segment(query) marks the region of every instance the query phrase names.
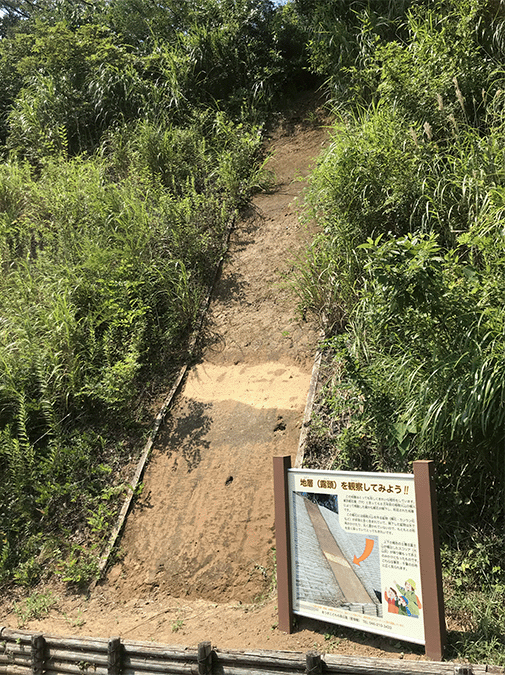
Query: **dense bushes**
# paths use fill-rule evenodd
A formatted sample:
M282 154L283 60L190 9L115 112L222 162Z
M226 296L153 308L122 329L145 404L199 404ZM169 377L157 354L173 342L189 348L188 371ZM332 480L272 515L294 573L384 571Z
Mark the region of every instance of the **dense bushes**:
M184 343L223 249L223 234L236 206L247 193L260 138L256 130L245 131L218 115L205 120L217 133L207 140L201 118L188 128L160 128L143 122L108 138L100 155L84 160L45 159L35 178L29 165L10 161L1 166L1 203L2 209L0 247L3 274L0 283L0 417L2 433L0 455L5 477L0 488L0 511L3 579L14 568L19 581L31 582L41 570L40 553L45 532L57 549L72 530L79 537L86 520L106 512L95 534L105 536L112 509L106 510L113 468L117 472L133 448L112 443L109 430L121 424L129 434L140 417L136 410L143 383L163 367L170 371L184 356ZM84 550L86 575L91 565ZM97 428L98 441L86 428ZM74 562L74 581L79 566Z
M186 341L223 250L225 229L258 180L261 128L252 123L254 95L238 92L250 77L260 86L283 69L283 58L270 53L273 36L270 4L240 2L235 10L213 2L199 8L200 24L193 12L152 6L144 15L144 5L121 1L95 6L93 12L80 5L69 15L70 4L30 6L10 15L5 37L0 44L2 142L4 162L0 167L0 461L0 584L14 578L19 584L33 584L45 570L73 583L84 583L94 575L99 548L115 515L118 497L127 489L125 465L137 454L147 418L144 409L163 371L168 376L186 357Z
M196 109L225 109L237 118L260 116L292 81L304 74L304 45L297 17L285 8L275 9L269 1L252 0L230 3L211 0L197 7L187 3L174 7L120 0L113 3L97 3L93 12L85 12L79 21L70 21L64 3L46 11L33 9L33 16L19 23L0 44L0 139L19 156L27 157L31 161L42 155L63 150L71 155L96 148L105 130L114 125L142 118L155 122L186 123Z
M442 542L448 574L446 580L455 613L460 605L469 616L470 636L455 638L472 658L489 658L501 643L502 610L500 603L485 617L483 609L471 614L468 597L502 591L503 535L496 524L503 522L504 468L504 102L501 43L502 16L495 17L493 3L465 2L402 5L392 37L371 25L366 33L363 18L345 20L347 31L358 36L363 53L352 57L344 46L348 61L339 68L324 59L320 62L334 97L343 83L355 94L354 107L335 97L335 105L340 114L331 145L314 172L307 202L308 211L324 225L307 259L299 264L297 287L303 308L327 316L327 350L332 363L319 405L327 423L314 422L312 453L318 466L320 452L332 453L335 468L408 471L414 458L433 458L437 464ZM483 29L486 15L492 20L486 41ZM327 11L340 9L342 3L323 3ZM488 565L489 573L481 576L481 565Z

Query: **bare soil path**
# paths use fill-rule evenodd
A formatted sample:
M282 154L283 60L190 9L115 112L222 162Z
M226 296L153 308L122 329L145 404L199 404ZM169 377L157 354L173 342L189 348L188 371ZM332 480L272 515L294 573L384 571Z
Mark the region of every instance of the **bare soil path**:
M293 296L281 284L281 275L290 268L292 257L310 240L311 232L300 222L298 206L311 165L329 141L323 112L316 109L309 124L304 109L297 119L283 121L269 137L269 168L275 173L276 188L257 195L232 232L229 253L213 296L204 331L201 360L191 369L158 437L144 477L144 492L129 516L120 545L124 555L88 598L59 590L58 601L46 619L28 622L25 628L64 635L118 636L190 646L207 639L220 648L308 651L314 649L352 655L422 658L420 649L393 643L386 639L335 628L301 618L297 631L290 636L278 631L274 577L274 509L272 491L272 456L282 454L296 454L318 336L318 327L298 320ZM0 609L0 625L16 627L19 621L11 605Z

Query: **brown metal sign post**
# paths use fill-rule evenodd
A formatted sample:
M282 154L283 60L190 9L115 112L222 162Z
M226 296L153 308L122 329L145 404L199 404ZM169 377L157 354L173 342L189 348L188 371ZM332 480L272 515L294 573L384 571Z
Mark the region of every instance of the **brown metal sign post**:
M293 620L291 595L292 591L292 577L290 551L290 532L287 475L288 471L291 467L291 456L286 456L273 457L274 483L275 512L276 553L278 596L278 629L287 633L292 633Z
M446 632L438 526L435 481L435 467L433 461L420 460L413 463L420 564L422 595L424 599L424 624L426 656L437 661L442 661L446 638Z

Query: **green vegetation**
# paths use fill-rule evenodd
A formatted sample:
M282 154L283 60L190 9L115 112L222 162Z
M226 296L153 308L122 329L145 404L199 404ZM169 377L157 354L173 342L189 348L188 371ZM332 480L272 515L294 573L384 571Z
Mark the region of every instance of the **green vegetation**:
M19 603L14 603L14 612L18 618L18 626L21 628L25 626L27 622L33 619L40 619L48 615L52 607L57 603L57 599L50 591L43 593L34 593Z
M171 628L172 632L177 632L184 627L184 623L182 619L178 619L174 621Z
M433 458L437 464L442 546L448 612L465 630L451 633L449 655L490 662L503 661L504 347L504 145L503 4L498 0L352 0L292 0L276 8L269 0L143 1L0 0L0 445L0 586L14 583L29 587L55 574L69 584L83 586L97 574L97 560L128 484L127 466L138 454L150 422L149 402L188 356L186 343L223 248L227 225L262 180L262 126L279 101L302 88L323 83L336 119L332 143L312 175L306 212L321 223L321 233L291 279L304 311L325 317L328 378L310 434L310 455L316 467L332 459L335 468L406 472L416 458ZM33 596L33 607L43 611L43 596Z
M311 56L328 79L338 116L331 145L313 174L307 208L324 226L306 260L300 261L295 285L304 311L312 310L327 319L328 376L312 432L311 459L317 467L323 454L336 468L409 472L413 459L433 459L437 462L439 505L448 612L466 627L466 634L451 634L451 651L472 660L503 660L504 588L503 569L504 459L504 155L502 13L495 3L465 1L457 3L388 3L396 14L396 31L390 31L394 17L387 17L381 28L365 3L355 19L344 8L347 29L358 41L353 54L345 47L346 62L330 61L320 33ZM323 11L341 12L341 3L323 3ZM336 45L347 39L328 26ZM353 106L343 100L342 91L353 92Z
M56 574L69 584L84 585L97 574L97 559L128 485L125 467L136 455L151 420L146 409L158 385L187 359L186 342L225 246L224 236L232 217L262 180L261 158L262 122L273 88L280 88L297 66L288 60L296 45L290 13L274 11L270 3L256 2L163 5L120 0L112 3L6 3L0 47L0 262L0 466L0 585L12 581L29 587L45 575ZM283 37L287 56L275 45Z

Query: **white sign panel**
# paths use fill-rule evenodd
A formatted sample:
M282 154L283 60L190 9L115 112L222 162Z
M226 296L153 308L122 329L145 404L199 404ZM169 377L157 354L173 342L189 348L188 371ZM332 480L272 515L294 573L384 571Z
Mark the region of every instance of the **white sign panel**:
M421 600L421 589L414 483L414 475L326 471L290 469L288 474L292 571L292 610L297 614L417 643L424 644L423 606Z

